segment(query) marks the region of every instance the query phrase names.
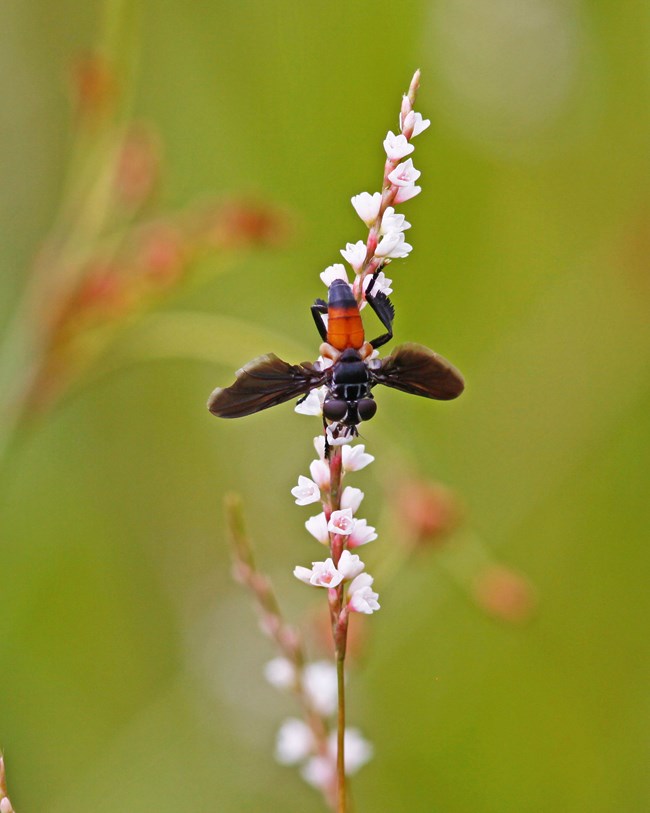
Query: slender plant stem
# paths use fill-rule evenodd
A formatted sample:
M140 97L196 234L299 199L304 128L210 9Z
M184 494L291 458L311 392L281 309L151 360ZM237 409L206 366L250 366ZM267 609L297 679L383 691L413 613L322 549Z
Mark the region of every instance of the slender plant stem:
M345 813L347 806L346 792L344 739L345 731L345 693L344 689L345 659L347 636L347 615L343 609L344 597L344 586L342 584L331 592L330 607L333 637L336 655L338 699L337 728L337 813ZM342 450L340 446L335 446L330 451L329 463L330 469L330 513L340 509L342 470ZM337 534L332 534L330 542L333 563L337 565L344 547L345 538Z
M337 722L337 813L345 813L346 809L346 793L344 747L345 723L345 706L344 663L345 653L343 652L341 656L337 656L338 709Z

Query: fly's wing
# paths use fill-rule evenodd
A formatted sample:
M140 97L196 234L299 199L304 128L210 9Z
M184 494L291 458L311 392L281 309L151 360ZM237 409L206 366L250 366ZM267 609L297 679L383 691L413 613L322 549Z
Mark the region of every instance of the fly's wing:
M272 353L256 358L237 371L235 382L229 387L215 389L208 401L208 408L212 414L224 418L242 417L268 408L304 394L325 382L325 372L316 369L308 362L293 366Z
M399 346L389 356L382 360L379 368L375 370L371 369L371 374L375 384L379 383L409 393L440 400L450 400L459 396L464 388L464 380L460 372L448 361L425 346L414 343L407 343Z

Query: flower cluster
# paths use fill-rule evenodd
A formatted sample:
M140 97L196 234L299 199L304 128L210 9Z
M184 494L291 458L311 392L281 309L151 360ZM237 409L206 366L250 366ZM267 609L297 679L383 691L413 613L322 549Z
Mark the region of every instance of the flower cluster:
M403 97L399 120L399 133L388 132L383 142L386 158L381 192L370 193L362 192L352 197L351 202L356 212L369 229L367 241L360 240L355 243L349 243L340 252L355 274L353 289L359 302L363 307L365 290L375 276L374 289L390 295L392 280L385 276L382 270L391 260L408 257L413 247L405 240L404 232L411 227L402 214L396 213L395 206L404 203L420 193L422 187L415 185L421 173L416 169L410 156L415 150L411 140L429 127L431 121L423 119L420 113L414 111L413 106L419 84L420 74L417 70L412 80L408 93ZM345 266L340 262L327 267L319 276L328 287L334 279L349 280Z
M336 730L328 730L327 722L336 712L338 699L336 667L329 661L317 661L308 664L299 669L285 657L278 657L266 663L265 676L269 683L279 690L296 691L297 686L311 724L294 717L288 718L283 722L277 734L275 752L276 760L284 766L301 765L301 774L307 782L327 795L332 792L336 784ZM345 773L351 776L372 758L372 745L363 738L356 728L348 728L345 732L346 755L345 760ZM326 726L321 730L314 722L314 716L322 719Z
M383 270L395 259L408 257L413 248L405 239L405 231L412 227L404 215L396 212L394 207L418 195L422 187L415 185L421 174L414 166L410 155L415 150L411 140L429 127L430 122L412 108L419 85L420 74L418 70L414 75L408 92L403 98L399 118L399 133L388 132L383 144L386 155L381 192L362 192L350 198L353 207L369 230L367 239L348 244L340 252L354 273L354 280L351 284L344 263L336 263L327 267L319 276L328 289L335 279L349 283L360 309L365 306L368 289L372 284L372 292L387 296L392 293L393 280L387 277ZM297 404L295 410L305 415L321 415L326 391L325 386L310 392L308 396ZM340 425L331 425L327 430L328 443L335 445L349 443L356 435ZM333 364L332 359L321 355L317 362L323 370ZM378 354L375 350L369 359L375 359Z
M311 477L301 476L291 492L297 504L303 506L320 502L324 510L306 520L305 527L312 537L329 548L330 556L321 561L313 561L311 567L295 566L294 575L307 584L327 589L337 652L344 648L349 613L371 614L379 609L378 594L372 590L373 578L365 572L365 565L358 554L350 551L377 539L375 529L364 520L355 516L365 495L359 488L341 484L347 473L363 469L375 459L361 445L340 447L327 459L325 435L314 438L314 445L318 455L310 464ZM311 724L292 718L285 721L279 730L276 746L276 759L284 765L302 764L301 774L305 780L326 794L336 787L337 753L337 730L331 729L328 720L336 713L338 703L337 672L334 664L323 661L308 664L298 669L285 658L277 658L267 664L265 673L268 681L277 688L294 690L300 696ZM344 768L347 775L353 774L372 757L372 747L356 729L346 728L344 735L345 749ZM323 736L317 737L313 717L314 713L324 720Z
M321 544L328 546L333 555L322 561L314 561L311 568L297 566L294 570L294 575L306 584L331 589L344 585L345 597L340 614L339 623L345 620L349 611L370 614L379 609L378 594L372 590L373 578L365 572L365 565L358 555L349 551L375 540L377 536L374 527L369 525L365 519L354 517L365 494L359 489L348 485L341 489L338 501L339 508L334 508L331 497L331 467L325 457L325 436L318 436L313 441L319 457L310 464L311 478L300 476L297 486L291 490L297 504L302 506L322 501L323 511L307 520L305 524L307 531ZM342 447L340 475L337 479L337 490L346 473L360 470L373 461L375 457L365 452L365 447L360 444L353 447L348 445Z

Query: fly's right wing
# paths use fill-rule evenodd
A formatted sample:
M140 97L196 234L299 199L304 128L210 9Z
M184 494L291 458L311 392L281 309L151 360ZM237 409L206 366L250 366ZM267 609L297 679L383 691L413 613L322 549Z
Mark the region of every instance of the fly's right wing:
M464 390L464 379L460 372L448 361L427 347L414 343L406 343L399 346L387 357L382 360L378 369L370 368L374 384L379 383L395 389L433 399L442 400L450 400L459 396Z
M235 382L229 387L215 389L208 401L208 408L213 415L224 418L242 417L268 408L306 394L325 383L326 372L316 369L312 364L305 362L299 365L291 365L272 353L256 358L237 371Z

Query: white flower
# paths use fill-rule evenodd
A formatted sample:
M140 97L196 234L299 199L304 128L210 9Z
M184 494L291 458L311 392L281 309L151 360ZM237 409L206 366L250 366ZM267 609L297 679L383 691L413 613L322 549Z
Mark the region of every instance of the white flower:
M332 786L336 775L335 763L329 757L315 756L307 761L301 770L301 775L305 781L313 787L319 790L326 790Z
M354 528L355 521L352 515L352 510L348 508L340 510L333 511L328 524L328 528L330 532L341 535L347 535L351 534Z
M402 258L408 256L413 247L410 244L406 243L402 232L388 232L382 238L375 250L375 256L389 258Z
M349 536L347 541L348 547L352 549L366 544L377 539L377 534L375 531L375 527L368 525L366 519L356 519L355 526L351 535Z
M421 192L421 186L410 185L408 186L403 186L399 188L394 198L395 205L403 203L416 196Z
M350 282L348 280L347 273L343 264L339 263L334 264L329 266L320 274L320 278L328 288L335 279L340 279L346 282Z
M410 144L403 134L396 135L391 131L389 131L383 143L388 159L394 162L402 159L414 151L414 145Z
M293 572L295 577L306 583L319 587L332 588L336 587L343 580L343 576L335 567L332 559L328 558L323 562L312 562L312 569L299 566L295 567Z
M356 487L346 486L341 495L340 504L342 509L350 509L353 515L357 511L364 497L364 492Z
M310 391L306 398L297 403L294 409L296 413L313 416L314 415L322 415L322 407L324 400L326 387L320 387Z
M389 232L393 232L404 231L411 228L411 224L406 221L404 215L395 212L394 207L391 206L386 208L383 216L380 230L380 234L385 234Z
M345 771L346 775L353 775L372 758L374 750L372 744L363 737L358 729L354 728L346 728L344 735ZM328 750L333 760L336 761L337 745L337 732L333 731L328 738Z
M380 608L378 601L378 594L371 589L374 580L368 573L360 573L351 583L349 587L349 594L348 607L350 611L366 614L371 614Z
M352 427L346 426L339 422L335 422L329 425L328 425L326 430L328 442L330 446L342 446L351 443L356 437Z
M296 678L296 673L294 665L286 658L282 657L276 657L265 664L264 671L264 675L267 681L273 686L278 689L290 689L294 686Z
M317 484L309 478L302 475L298 477L298 485L290 490L294 497L297 505L306 505L320 501L320 490Z
M343 550L339 559L337 567L340 573L342 573L345 580L352 580L362 572L365 568L365 564L361 561L359 556L355 554L351 554L348 550Z
M318 459L319 460L313 460L310 464L310 473L313 480L321 489L329 487L330 481L330 469L328 464L326 461Z
M314 438L313 444L316 451L320 460L325 461L325 439L324 435L319 435Z
M386 277L383 271L380 271L376 276L372 291L373 294L379 292L387 296L393 292L393 290L390 286L392 285L392 280ZM364 291L366 291L372 280L374 275L367 275L363 281Z
M363 192L351 198L351 202L356 212L368 227L375 221L378 216L382 197L380 191L373 194Z
M313 734L305 722L296 718L288 718L282 725L277 734L275 750L275 758L282 765L292 765L302 761L312 753L315 746Z
M319 542L326 545L329 541L328 523L324 512L321 513L308 519L305 524L307 531Z
M400 129L403 131L412 127L413 127L412 138L420 134L430 126L431 122L427 119L423 119L421 114L412 110L402 119L402 115L400 112Z
M303 687L314 709L323 716L329 716L336 711L338 703L338 689L336 668L333 662L326 661L317 661L306 665L303 671Z
M301 566L296 566L293 571L293 575L300 580L310 585L313 574L312 569Z
M422 173L414 167L411 159L410 158L400 164L388 175L388 179L394 186L412 186Z
M375 457L365 452L365 447L362 443L354 446L345 446L342 450L342 464L343 468L346 472L357 471L362 469L374 461Z
M341 250L341 253L344 258L352 267L356 271L360 270L366 257L367 247L363 241L359 241L355 244L349 243L346 244L346 248Z

